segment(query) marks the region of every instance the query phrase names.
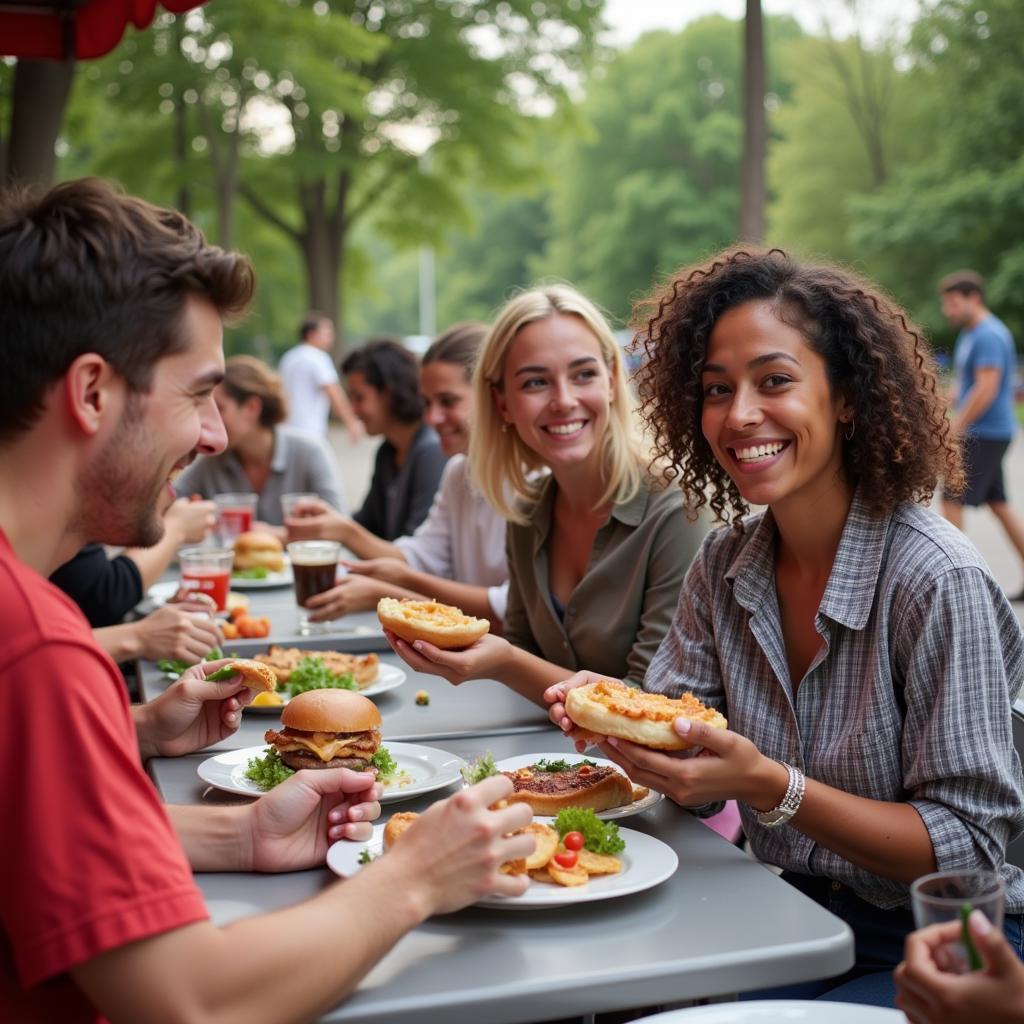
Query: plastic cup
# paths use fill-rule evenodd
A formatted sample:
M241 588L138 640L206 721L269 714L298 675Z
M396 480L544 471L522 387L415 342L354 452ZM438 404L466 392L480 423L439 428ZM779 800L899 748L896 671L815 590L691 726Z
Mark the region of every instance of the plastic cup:
M962 922L971 910L981 910L997 930L1002 930L1005 898L1005 883L997 872L980 870L959 872L953 871L932 873L917 879L911 886L911 902L916 925L920 928L939 923ZM965 973L971 970L969 954L962 940L947 944L947 969L952 973Z
M225 493L214 496L217 512L217 533L223 546L231 546L239 535L251 529L253 521L256 517L258 495L254 493Z
M329 631L330 627L328 623L310 621L309 614L305 609L306 602L314 595L325 592L334 586L341 547L338 542L332 541L295 541L286 545L292 568L296 600L300 610L299 632L302 636Z
M181 570L181 584L183 589L190 592L200 592L210 597L215 603L218 611L226 611L230 579L234 554L232 549L221 549L202 547L183 548L179 553L179 562Z
M282 521L285 521L292 517L294 508L299 504L303 502L319 500L319 495L312 492L296 492L281 495Z

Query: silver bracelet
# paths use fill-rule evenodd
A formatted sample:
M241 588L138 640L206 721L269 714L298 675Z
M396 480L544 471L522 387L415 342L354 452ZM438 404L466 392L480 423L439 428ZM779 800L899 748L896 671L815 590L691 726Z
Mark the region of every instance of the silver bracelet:
M757 813L758 823L767 828L774 828L785 824L795 815L801 804L805 790L805 778L803 773L797 768L787 763L779 761L787 769L789 777L786 792L778 805L769 811Z

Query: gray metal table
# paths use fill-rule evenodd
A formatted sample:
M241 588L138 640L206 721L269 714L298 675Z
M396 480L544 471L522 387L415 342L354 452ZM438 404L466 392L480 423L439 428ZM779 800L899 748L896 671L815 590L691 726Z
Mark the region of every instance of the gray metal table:
M398 1024L449 1024L460 1019L508 1024L699 998L840 974L853 964L853 939L846 925L667 800L621 824L659 837L677 851L681 864L674 877L648 892L576 907L542 911L470 909L428 921L401 940L346 1001L323 1019ZM314 895L334 880L327 870L316 870L282 875L202 874L197 876L215 923L277 909ZM468 758L489 747L498 759L523 752L569 751L565 740L554 732L446 741L443 748ZM174 802L218 801L221 796L204 797L194 772L200 756L151 762L151 771L166 800ZM403 809L419 809L445 793L402 804Z

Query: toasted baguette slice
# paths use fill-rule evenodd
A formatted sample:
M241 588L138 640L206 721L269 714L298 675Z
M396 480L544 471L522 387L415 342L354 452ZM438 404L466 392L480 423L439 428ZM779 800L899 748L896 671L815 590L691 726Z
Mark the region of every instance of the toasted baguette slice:
M278 682L276 675L268 666L256 660L244 659L234 659L223 667L236 672L241 676L247 688L257 691L272 691L276 690Z
M678 717L705 722L714 728L727 729L727 721L718 711L708 708L689 692L677 699L632 688L618 681L603 679L570 690L565 701L566 715L580 728L599 735L624 739L649 748L667 750L684 750L693 746L674 731L673 722Z
M467 616L458 608L436 602L407 599L382 598L377 605L378 616L382 625L410 644L420 639L443 649L459 649L467 647L478 640L488 632L490 627L488 620Z
M524 768L502 773L513 781L516 790L507 799L511 802L527 802L535 815L551 816L568 807L578 807L601 811L626 805L633 801L633 788L626 776L614 768L607 766L592 767L581 765L559 772L542 772Z

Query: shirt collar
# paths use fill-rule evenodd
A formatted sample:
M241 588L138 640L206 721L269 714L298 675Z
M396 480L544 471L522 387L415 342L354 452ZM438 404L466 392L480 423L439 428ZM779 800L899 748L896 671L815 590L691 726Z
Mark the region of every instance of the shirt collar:
M892 512L878 518L868 511L858 488L851 504L826 588L819 606L819 613L849 628L860 630L866 626L874 603ZM768 588L774 586L774 561L776 526L771 511L767 509L758 522L751 521L752 533L726 572L725 578L732 582L734 595L741 606L752 612L759 606Z

